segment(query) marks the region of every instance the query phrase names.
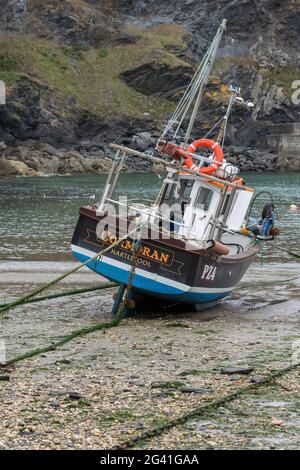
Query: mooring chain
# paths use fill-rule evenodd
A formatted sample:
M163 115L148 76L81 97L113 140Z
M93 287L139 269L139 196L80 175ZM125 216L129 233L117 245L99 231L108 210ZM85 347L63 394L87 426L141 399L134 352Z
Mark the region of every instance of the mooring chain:
M43 285L24 295L16 300L6 304L0 307L0 317L5 313L12 309L16 307L24 304L28 302L28 300L36 296L40 293L56 284L67 277L76 272L83 267L94 261L99 257L111 250L115 246L119 244L119 243L135 233L138 229L136 228L126 234L122 237L114 242L110 245L80 264L56 278L46 284ZM140 223L138 228L140 231Z
M141 228L140 217L136 217L136 228L135 235L136 233L136 238L133 243L133 248L132 263L129 277L123 302L122 303L122 311L127 308L130 293L132 290L134 277L140 252L141 234Z

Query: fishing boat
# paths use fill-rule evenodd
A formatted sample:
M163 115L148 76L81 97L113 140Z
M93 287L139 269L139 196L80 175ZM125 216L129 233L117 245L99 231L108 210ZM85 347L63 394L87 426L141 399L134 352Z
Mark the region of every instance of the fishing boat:
M252 103L244 101L237 86L230 85L229 100L225 114L206 136L190 142L195 121L222 36L226 28L226 20L223 20L210 46L172 116L167 123L152 153L141 152L116 144L111 144L115 156L99 203L80 207L79 218L72 240L72 252L79 261L85 262L106 248L105 254L87 263L88 267L102 276L119 284L121 292L130 282L132 294L145 299L151 297L171 302L179 302L193 305L197 309L228 296L236 287L253 261L260 248L259 241L272 239L277 233L274 227L274 207L271 200L264 208L260 221L254 223L249 217L253 202L254 190L246 185L237 167L225 161L223 151L227 125L233 106L252 107ZM160 165L165 169L165 177L154 204L141 200L135 204L124 199L114 199L117 182L128 157L141 158ZM208 137L217 130L216 140Z

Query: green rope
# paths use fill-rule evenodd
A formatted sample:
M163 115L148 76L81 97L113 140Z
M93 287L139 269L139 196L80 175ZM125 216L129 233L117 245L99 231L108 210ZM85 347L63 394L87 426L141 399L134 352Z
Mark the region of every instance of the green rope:
M7 361L4 365L0 365L0 368L5 367L29 358L54 350L76 338L99 330L111 328L117 326L121 321L123 317L126 306L126 301L128 297L128 294L131 289L135 269L132 269L130 276L130 280L127 286L123 301L121 304L117 313L110 323L99 323L90 327L77 330L66 336L65 336L60 340L47 346L28 351L13 358ZM115 244L119 243L130 235L137 231L137 229L134 229L125 236L120 239L109 247L101 252L101 254L108 250ZM110 287L114 287L116 285L114 283L110 283ZM94 257L83 264L85 264L95 258ZM15 306L20 304L18 302Z
M32 303L39 302L46 300L50 300L54 299L68 296L81 294L106 289L112 288L117 286L117 284L108 282L95 287L89 288L83 288L81 289L68 291L60 293L53 294L46 296L34 298L24 302L24 304L28 304ZM0 304L0 308L5 307L10 304L6 303L4 304Z
M119 239L84 262L78 265L74 268L68 271L60 276L45 284L35 289L29 293L10 303L0 308L0 317L9 310L25 303L30 299L38 294L51 287L72 274L76 272L80 269L85 266L92 261L95 260L107 252L124 240L137 231L134 229L125 235Z
M76 330L70 334L63 337L62 339L47 346L28 351L22 354L16 356L9 360L4 364L0 366L0 368L9 366L16 363L50 351L53 351L64 345L74 339L91 333L93 332L118 326L122 319L125 307L125 303L122 303L118 311L117 315L113 318L111 322L105 323L99 323L82 329Z
M113 450L124 450L132 448L137 444L139 445L152 438L157 437L177 426L182 425L191 419L202 416L217 409L222 406L237 399L247 393L254 391L260 387L267 385L274 381L274 380L299 367L300 367L300 363L297 363L270 374L264 379L261 381L239 389L232 393L226 396L213 401L210 403L200 406L189 412L183 415L164 423L144 432L140 435L134 437L114 447Z
M285 249L278 245L272 242L272 243L268 241L267 242L268 244L284 252L285 252L293 257L300 258L300 254L295 253Z

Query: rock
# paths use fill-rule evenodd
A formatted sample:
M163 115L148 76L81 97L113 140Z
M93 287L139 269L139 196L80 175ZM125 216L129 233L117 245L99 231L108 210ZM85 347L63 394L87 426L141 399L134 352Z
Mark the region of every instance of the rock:
M183 382L178 381L174 380L175 381L159 381L153 382L151 383L151 387L152 389L156 388L169 389L174 389L179 388L185 385Z
M17 176L18 174L18 172L15 166L8 161L4 159L0 159L0 176L6 176L8 177L13 176Z
M79 399L83 398L79 393L75 392L69 392L68 394L70 399L75 400L81 400Z
M163 392L159 394L158 394L153 397L155 399L163 399L170 398L170 394L171 396L170 392Z
M67 391L61 390L63 391L54 391L50 392L50 395L53 396L58 396L56 397L63 396L69 396L70 399L75 400L79 400L82 398L83 398L80 394L74 391Z
M1 14L0 20L1 38L0 69L8 77L7 90L7 104L0 107L0 138L7 146L20 149L9 159L23 162L31 170L7 168L0 169L2 176L20 175L32 170L46 174L66 174L99 173L107 171L107 160L102 162L92 154L98 150L111 157L110 142L120 142L146 151L150 150L159 134L157 126L169 118L172 106L170 101L178 101L208 46L222 17L229 19L226 40L221 42L214 75L209 81L195 128L195 138L201 137L223 114L228 96L224 87L235 81L241 86L243 96L252 100L255 106L252 110L236 106L228 124L226 144L234 145L238 151L229 157L245 171L274 171L275 161L272 157L257 154L253 149L270 152L267 136L273 123L294 123L300 121L300 105L291 99L292 84L298 77L299 33L299 11L288 3L276 0L217 2L151 0L131 2L124 0L100 3L93 0L72 2L65 0L50 2L18 0L0 0ZM52 145L60 155L46 152L23 155L21 149L30 141ZM300 169L296 159L289 160L284 153L276 165L277 170ZM128 166L129 171L148 171L150 167L133 161ZM110 54L117 67L105 67ZM81 156L70 155L64 160L63 155L72 151L79 152ZM138 30L128 30L128 23L138 25ZM139 135L149 133L152 137ZM17 56L12 45L18 50Z
M26 8L27 0L7 0L4 2L0 2L1 10L1 22L8 23L20 23L26 11Z
M49 405L54 408L60 408L60 406L61 406L59 401L53 400L55 401L50 402Z
M64 396L69 394L69 392L65 391L54 391L50 392L50 395L53 396Z
M38 172L24 163L22 162L11 160L10 159L10 164L14 166L16 169L18 173L18 175L23 176L39 176L43 174L40 172Z
M64 364L68 364L66 365L71 364L72 361L67 359L62 359L58 361L55 363Z
M180 390L183 393L188 393L205 394L211 392L211 390L206 388L196 387L181 387Z
M284 421L280 419L273 418L271 422L272 425L280 427L281 426L284 424Z
M265 379L265 377L261 376L256 376L251 378L251 383L258 384L264 381Z
M30 138L30 134L36 130L39 126L41 109L40 106L40 87L32 80L26 77L17 81L9 94L8 94L5 106L0 106L0 139L2 131L13 134L14 137L18 139L26 139Z
M0 375L0 381L9 381L10 380L10 376L8 375Z
M192 66L179 64L176 61L168 63L163 61L163 59L154 58L134 69L123 72L120 76L126 83L137 91L147 95L152 95L161 96L167 99L178 101L183 91L189 83L193 75L194 71Z
M132 139L132 143L131 147L139 149L140 151L144 151L148 148L155 145L157 139L153 139L151 133L146 131L147 132L141 132L136 135L134 135Z
M80 431L78 430L79 431L74 431L72 435L72 439L76 440L80 440L82 437Z
M249 367L247 368L232 368L228 367L230 368L223 368L221 369L221 373L227 375L239 374L244 375L248 375L253 372L254 369Z

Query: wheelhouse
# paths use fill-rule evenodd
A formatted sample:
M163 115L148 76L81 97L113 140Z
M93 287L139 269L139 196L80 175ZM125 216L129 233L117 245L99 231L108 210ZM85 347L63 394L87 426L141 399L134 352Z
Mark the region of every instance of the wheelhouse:
M169 173L164 182L159 201L159 211L163 216L164 220L169 222L169 231L180 238L188 239L192 243L196 243L198 247L202 240L207 240L211 238L222 240L224 232L228 240L228 233L233 232L240 229L243 224L253 193L253 189L245 187L243 180L239 179L240 187L226 185L220 181L217 182L197 177L183 172L170 175Z

